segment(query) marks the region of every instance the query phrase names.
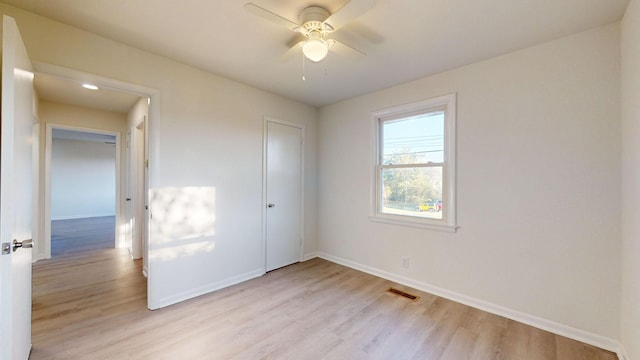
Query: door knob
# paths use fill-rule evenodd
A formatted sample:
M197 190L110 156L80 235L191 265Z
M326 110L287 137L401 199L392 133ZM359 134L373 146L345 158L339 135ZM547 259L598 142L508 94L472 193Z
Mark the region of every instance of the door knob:
M19 242L15 239L13 241L13 252L14 252L19 248L32 248L33 246L33 240L31 239L26 240Z
M274 205L276 204L270 203L266 206L269 208L272 208L276 206Z

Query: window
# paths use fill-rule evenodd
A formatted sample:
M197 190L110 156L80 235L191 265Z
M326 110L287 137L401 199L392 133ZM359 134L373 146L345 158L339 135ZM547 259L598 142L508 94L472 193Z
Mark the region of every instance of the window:
M455 94L444 96L373 113L376 138L375 175L373 215L374 220L455 232Z

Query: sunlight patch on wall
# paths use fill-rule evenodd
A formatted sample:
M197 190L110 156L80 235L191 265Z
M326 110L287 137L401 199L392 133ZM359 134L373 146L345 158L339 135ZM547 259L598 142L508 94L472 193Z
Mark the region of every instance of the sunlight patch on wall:
M215 187L165 187L151 191L152 218L150 225L151 234L150 259L156 259L167 261L178 258L191 256L204 252L212 252L215 248L215 226L216 218L215 207L216 191Z
M130 222L128 221L123 221L118 227L118 233L116 237L117 241L116 246L118 248L123 248L130 249L131 247L131 239L127 239L127 235L130 230Z

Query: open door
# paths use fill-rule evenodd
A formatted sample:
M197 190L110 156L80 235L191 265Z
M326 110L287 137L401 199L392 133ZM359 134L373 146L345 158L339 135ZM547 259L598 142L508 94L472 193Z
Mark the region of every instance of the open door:
M143 116L143 121L142 127L143 135L143 157L142 161L143 177L141 186L143 206L144 210L143 212L142 225L143 226L141 243L142 247L143 267L143 273L145 277L148 277L148 250L149 228L149 182L149 158L148 123L147 116Z
M125 141L126 153L125 157L126 161L124 169L125 177L125 214L124 241L131 256L133 257L133 237L132 230L133 232L132 194L132 186L131 182L133 177L131 169L132 157L132 134L130 129L127 133Z
M128 186L132 189L131 196L133 201L131 214L132 218L132 258L139 259L143 257L144 214L144 207L145 201L143 196L144 192L143 174L144 150L144 132L145 120L143 116L140 120L131 127L131 145L129 175L129 182Z
M2 244L2 254L0 260L0 360L28 360L31 346L31 281L32 259L31 249L32 225L32 150L34 115L33 110L33 69L14 19L3 15L2 74L2 91L0 161L0 240Z

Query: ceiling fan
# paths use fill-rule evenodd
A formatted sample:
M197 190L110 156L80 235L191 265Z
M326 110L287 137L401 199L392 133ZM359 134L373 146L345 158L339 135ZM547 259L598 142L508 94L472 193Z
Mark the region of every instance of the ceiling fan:
M302 35L303 39L292 46L288 53L297 52L300 47L305 57L314 62L318 62L325 58L329 50L333 48L345 50L357 53L361 55L366 55L363 51L332 38L328 38L329 35L348 23L366 12L375 6L374 0L349 0L337 11L332 14L324 8L317 6L310 6L302 10L298 17L299 23L294 22L259 6L252 3L248 3L244 5L245 10L253 14L268 20L285 26L291 30Z

